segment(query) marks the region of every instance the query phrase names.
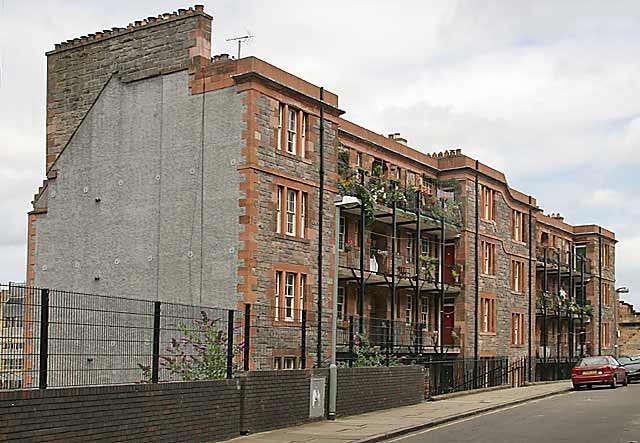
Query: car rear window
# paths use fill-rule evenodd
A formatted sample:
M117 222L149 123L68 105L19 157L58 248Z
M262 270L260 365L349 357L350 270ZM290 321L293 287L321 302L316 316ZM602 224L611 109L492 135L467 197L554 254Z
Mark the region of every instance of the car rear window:
M576 365L579 366L583 366L604 365L609 365L610 363L609 359L606 357L600 356L598 357L590 357L584 358Z
M620 357L618 360L620 364L625 364L629 363L634 360L633 359L629 357Z

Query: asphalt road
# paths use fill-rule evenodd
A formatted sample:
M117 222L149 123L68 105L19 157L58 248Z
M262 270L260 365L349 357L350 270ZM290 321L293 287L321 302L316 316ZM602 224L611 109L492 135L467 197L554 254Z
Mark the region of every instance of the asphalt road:
M470 418L404 437L388 440L388 442L409 443L441 443L460 442L489 443L546 443L567 442L590 443L620 443L640 442L640 384L637 382L625 388L620 386L614 390L607 387L588 390L575 391Z

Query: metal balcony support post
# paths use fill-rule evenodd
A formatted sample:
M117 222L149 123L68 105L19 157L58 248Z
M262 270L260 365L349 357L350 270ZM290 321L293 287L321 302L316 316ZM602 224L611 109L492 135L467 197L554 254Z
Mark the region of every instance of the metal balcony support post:
M558 378L558 371L560 362L561 352L561 334L562 330L561 315L561 253L559 250L557 253L557 262L558 260L557 269L558 273L557 282L557 296L558 300L557 309L557 320L556 343L556 378Z
M573 273L575 256L574 255L574 246L572 245L570 250L570 254L569 285L569 297L568 295L569 305L568 314L569 318L568 322L569 322L568 328L569 328L568 336L569 344L569 357L570 361L573 361L574 355L574 328L573 313L570 308L573 306L574 296L574 277Z
M391 321L389 330L390 334L390 346L394 347L395 343L395 324L396 298L396 271L397 237L397 191L398 193L397 184L395 180L392 182L393 190L392 217L392 269L391 276L392 280L391 285L391 298L390 303L391 313L390 317Z
M548 333L547 326L547 297L546 297L548 290L548 264L547 262L548 258L547 249L548 248L544 247L543 254L544 265L543 272L543 314L542 335L543 357L543 361L546 366L547 360Z

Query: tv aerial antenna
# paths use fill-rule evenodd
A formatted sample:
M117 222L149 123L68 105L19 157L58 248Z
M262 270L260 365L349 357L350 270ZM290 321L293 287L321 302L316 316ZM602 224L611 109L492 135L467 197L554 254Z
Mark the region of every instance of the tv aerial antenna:
M237 59L241 59L241 55L242 43L246 43L250 40L256 36L252 35L250 31L247 31L246 35L238 37L230 38L226 39L226 41L237 41L238 44Z

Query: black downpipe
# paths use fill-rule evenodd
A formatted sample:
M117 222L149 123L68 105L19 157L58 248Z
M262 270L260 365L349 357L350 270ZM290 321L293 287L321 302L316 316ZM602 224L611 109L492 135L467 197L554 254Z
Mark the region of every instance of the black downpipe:
M414 246L415 268L415 300L412 306L412 317L414 318L409 321L413 323L413 327L415 331L416 347L418 334L417 332L418 324L418 317L417 313L418 309L418 304L420 292L420 261L421 239L421 195L419 190L416 194L416 232L415 236L416 240Z
M318 306L317 310L318 314L317 325L317 350L316 367L321 367L322 361L322 309L323 299L322 286L323 264L323 230L324 208L324 109L323 105L324 95L324 88L320 87L320 116L319 139L319 196L318 245ZM335 220L335 223L339 223L339 220Z
M598 307L598 355L602 355L602 229L600 226L599 231L598 243L599 251L598 255L599 267L599 274Z
M532 283L532 275L533 245L533 221L531 205L532 201L531 196L529 196L528 235L529 256L528 269L528 347L528 365L527 369L528 373L528 381L532 382L532 340L533 310L532 305L533 301L532 290L533 290Z
M556 343L556 355L557 363L559 364L560 357L561 351L561 334L562 330L561 317L561 253L559 250L557 253L557 258L558 262L557 267L558 274L557 283L557 296L558 300L557 309L557 320Z
M584 354L584 343L586 340L584 324L584 308L586 304L585 281L585 273L586 269L585 262L586 258L581 256L581 280L580 284L581 288L581 301L580 303L583 309L581 310L580 317L580 332L581 354L581 358Z
M474 246L475 278L474 308L474 379L477 383L479 375L478 371L479 349L479 217L480 213L479 202L479 171L478 173L479 163L476 159L475 170L475 242Z
M364 201L360 206L360 228L359 237L361 251L360 252L360 281L358 303L357 309L358 311L358 333L360 334L364 333L364 321L363 317L364 311L365 286L364 263L366 249L365 244L365 230L366 226L365 219L365 210ZM364 186L365 179L363 170L360 170L360 181L362 186Z

